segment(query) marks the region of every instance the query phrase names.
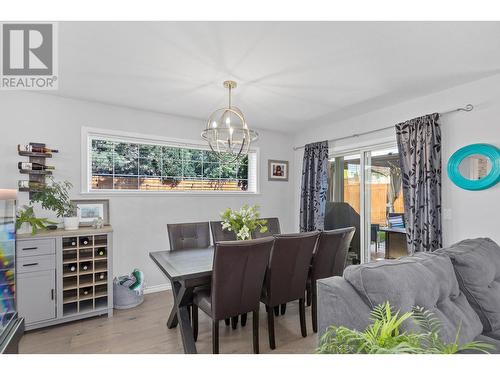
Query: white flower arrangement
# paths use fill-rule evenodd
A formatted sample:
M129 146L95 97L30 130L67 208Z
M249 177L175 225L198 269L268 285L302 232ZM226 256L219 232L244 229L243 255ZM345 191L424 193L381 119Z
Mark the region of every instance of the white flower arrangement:
M238 211L234 211L229 208L221 213L222 223L222 229L235 233L238 240L246 240L251 239L251 233L258 229L262 233L267 232L267 220L260 219L260 214L257 205L251 206L245 204Z

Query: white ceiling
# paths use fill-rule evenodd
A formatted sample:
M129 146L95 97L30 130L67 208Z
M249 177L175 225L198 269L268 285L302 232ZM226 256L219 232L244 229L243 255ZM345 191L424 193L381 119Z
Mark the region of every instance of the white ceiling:
M217 22L61 22L59 26L59 90L56 95L85 99L199 119L201 128L210 112L226 104L226 92L222 87L222 80L233 79L238 82L233 101L246 115L248 124L256 128L292 132L308 126L326 124L491 75L500 73L500 22L437 22Z

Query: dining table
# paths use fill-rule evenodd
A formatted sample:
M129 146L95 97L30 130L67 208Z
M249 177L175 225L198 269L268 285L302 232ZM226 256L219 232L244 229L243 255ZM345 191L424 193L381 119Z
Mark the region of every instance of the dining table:
M174 306L167 321L167 328L172 329L179 325L184 352L188 354L197 354L190 317L189 307L192 303L193 299L193 291L197 287L210 285L213 265L214 248L212 247L193 249L187 249L172 251L159 251L149 252L149 256L169 280L173 289L174 301Z
M406 229L397 227L380 227L378 230L386 233L385 240L385 259L396 259L400 257L408 255L406 235Z

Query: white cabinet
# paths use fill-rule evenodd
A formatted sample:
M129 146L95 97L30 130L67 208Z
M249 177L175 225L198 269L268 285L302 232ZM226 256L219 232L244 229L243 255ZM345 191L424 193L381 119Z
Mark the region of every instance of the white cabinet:
M93 316L106 314L111 317L113 312L112 230L109 226L101 229L83 228L72 231L58 230L54 231L44 230L34 236L26 234L17 234L16 253L16 270L18 275L17 300L19 315L25 318L26 330L34 329Z

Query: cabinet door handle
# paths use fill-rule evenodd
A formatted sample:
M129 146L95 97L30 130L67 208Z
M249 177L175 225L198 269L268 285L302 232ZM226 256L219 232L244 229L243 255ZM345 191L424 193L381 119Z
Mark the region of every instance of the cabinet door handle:
M26 267L35 266L39 264L37 261L37 263L33 263L23 264L23 267Z
M39 248L37 247L29 247L21 249L24 251L25 250L36 250Z
M51 300L54 300L54 289L51 289Z

